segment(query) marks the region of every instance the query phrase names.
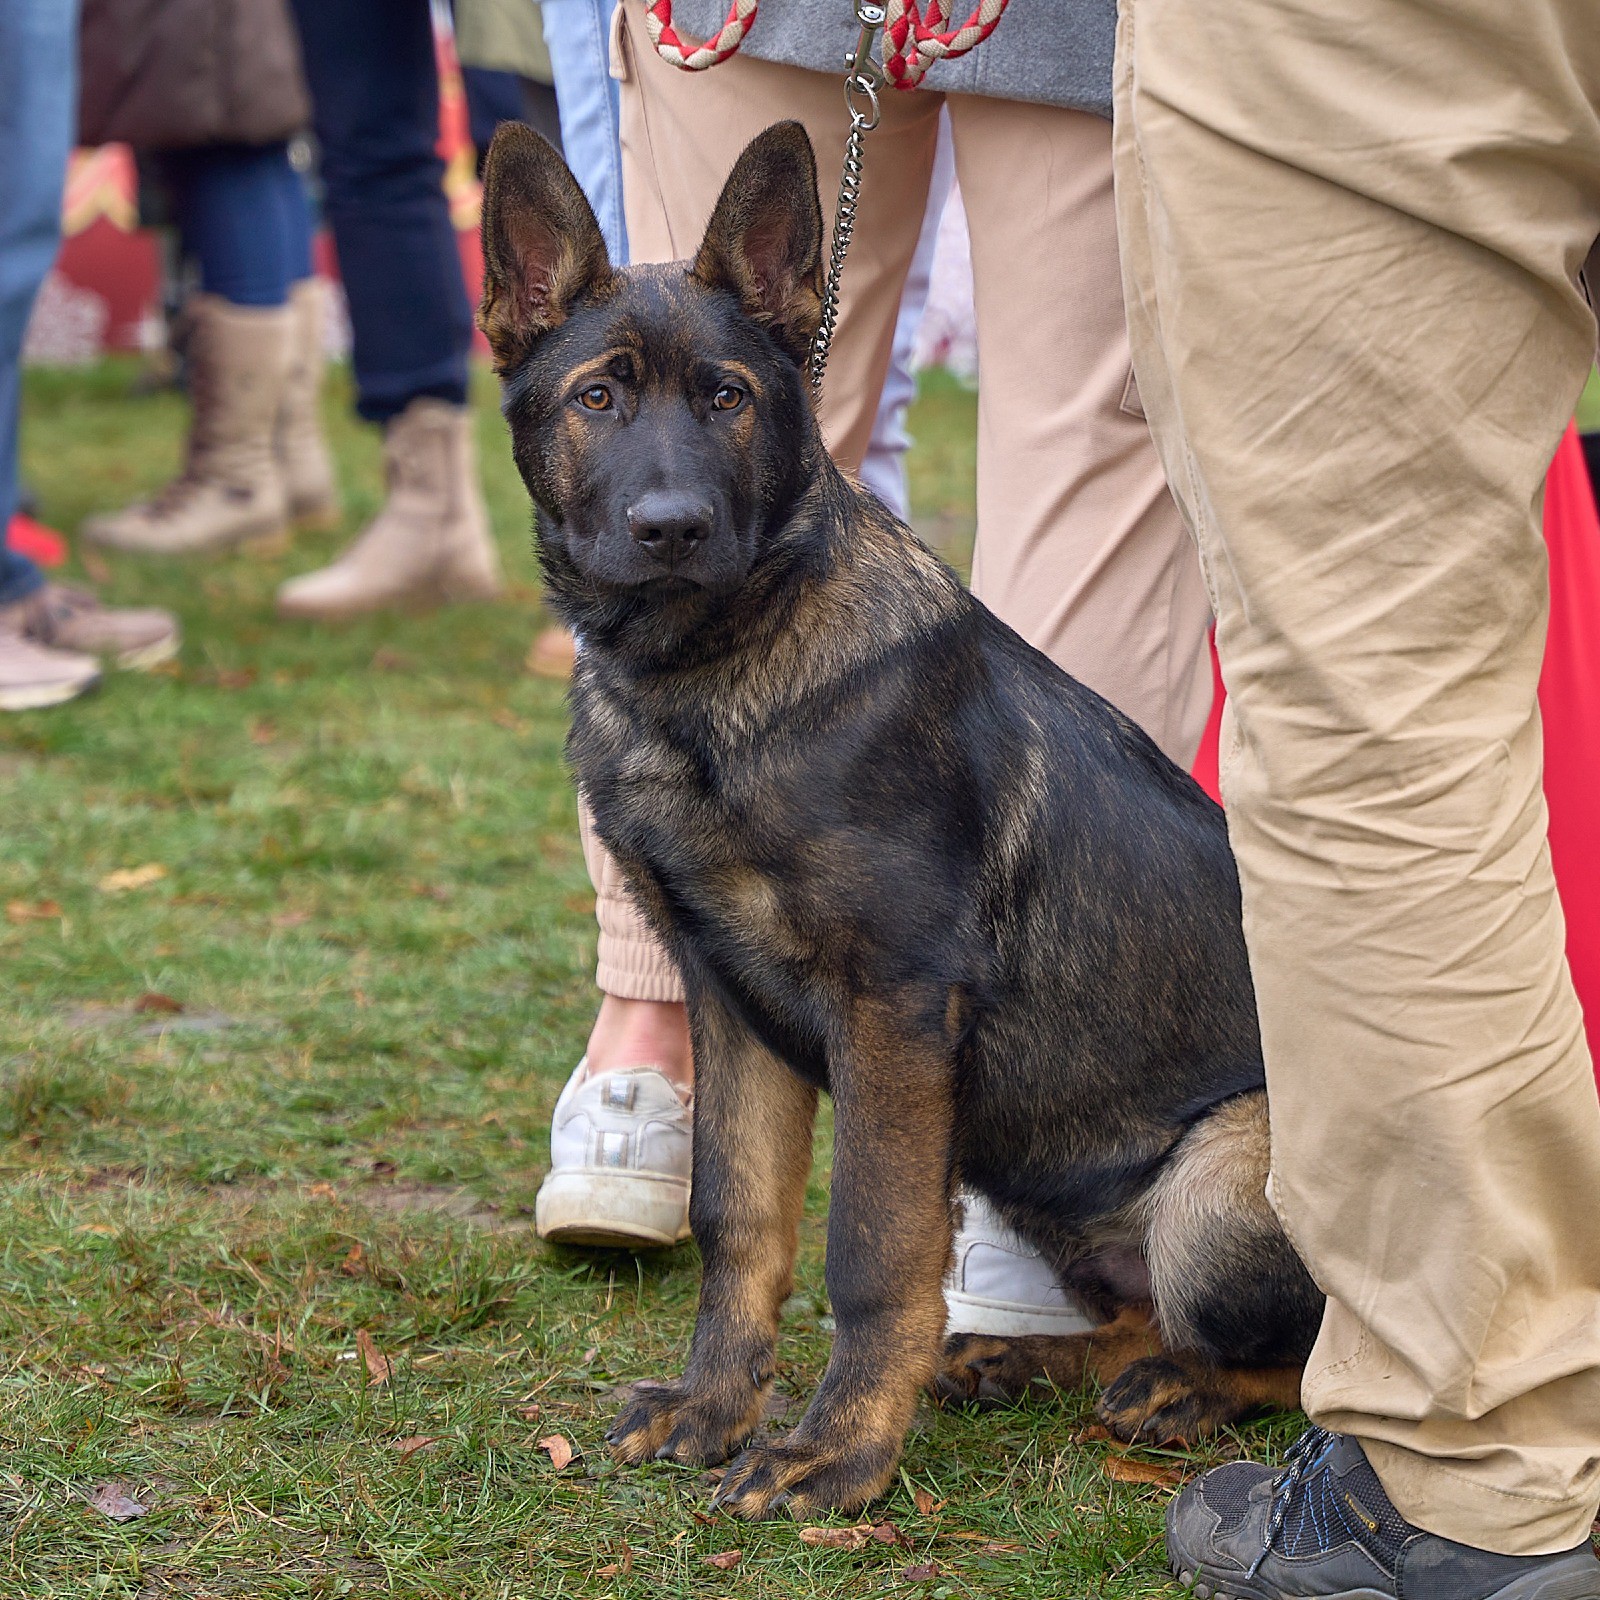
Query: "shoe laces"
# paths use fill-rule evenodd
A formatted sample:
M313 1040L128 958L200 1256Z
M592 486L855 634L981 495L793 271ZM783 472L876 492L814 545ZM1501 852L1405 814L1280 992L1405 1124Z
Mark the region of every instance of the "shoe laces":
M1286 1452L1280 1469L1272 1482L1272 1500L1263 1547L1252 1563L1245 1576L1254 1580L1281 1533L1298 1489L1307 1472L1333 1442L1334 1436L1326 1429L1313 1425L1306 1430Z

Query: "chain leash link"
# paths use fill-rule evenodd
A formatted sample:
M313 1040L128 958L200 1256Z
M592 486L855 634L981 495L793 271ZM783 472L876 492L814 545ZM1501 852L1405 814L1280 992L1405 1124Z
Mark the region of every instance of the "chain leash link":
M846 57L845 102L852 118L845 151L820 320L809 354L809 374L813 395L820 400L829 355L838 320L842 271L854 231L864 162L864 136L877 127L881 116L879 93L886 75L873 54L876 39L886 20L886 7L875 0L855 0L855 14L861 30L855 47Z

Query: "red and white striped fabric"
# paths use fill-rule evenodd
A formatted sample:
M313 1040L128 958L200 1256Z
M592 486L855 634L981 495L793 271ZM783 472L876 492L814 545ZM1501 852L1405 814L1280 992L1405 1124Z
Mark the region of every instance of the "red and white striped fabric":
M951 26L953 0L929 0L925 13L918 8L917 0L888 0L885 27L884 66L887 78L899 89L913 89L936 62L962 56L988 37L1004 13L1008 0L980 0L964 23L956 27Z
M664 60L685 70L703 70L719 63L735 53L756 17L759 0L731 0L728 16L718 33L701 44L684 38L674 30L672 19L672 0L652 0L646 11L646 26L653 46Z
M952 0L929 0L925 11L913 0L886 0L884 63L886 77L895 87L908 90L916 87L934 63L962 56L988 37L1006 9L1009 0L980 0L965 23L951 27ZM685 70L696 71L712 67L735 53L756 20L758 0L731 0L728 16L718 33L700 44L681 36L672 25L672 0L651 0L644 19L653 47L664 60Z

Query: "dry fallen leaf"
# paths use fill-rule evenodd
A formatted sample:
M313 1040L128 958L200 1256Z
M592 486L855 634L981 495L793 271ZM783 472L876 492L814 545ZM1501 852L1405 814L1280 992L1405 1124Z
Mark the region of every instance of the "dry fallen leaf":
M514 1414L523 1421L531 1422L537 1419L541 1413L541 1407L537 1402L514 1407Z
M705 1564L719 1570L730 1570L740 1562L742 1552L736 1549L731 1549L704 1557Z
M872 1531L868 1524L849 1527L826 1527L808 1526L800 1528L799 1537L803 1543L815 1546L853 1550L861 1549L871 1541Z
M309 1197L332 1200L337 1198L337 1191L333 1185L320 1179L308 1186L307 1193Z
M924 1517L934 1514L945 1502L936 1501L931 1493L925 1489L918 1487L913 1490L913 1499L917 1512Z
M198 673L196 679L197 683L230 691L247 689L257 681L258 671L254 666L245 668L220 669Z
M368 1330L360 1329L356 1336L357 1347L367 1371L369 1387L381 1386L389 1381L392 1369L389 1360L378 1348Z
M904 1581L911 1582L927 1581L937 1578L940 1574L940 1569L937 1563L931 1562L909 1566L903 1570L901 1576Z
M133 1004L134 1013L145 1014L179 1014L185 1010L183 1003L166 994L157 992L147 992L140 995Z
M1102 1464L1105 1475L1115 1481L1128 1483L1172 1487L1183 1482L1183 1474L1176 1468L1121 1455L1107 1455Z
M537 1442L538 1447L547 1452L554 1468L559 1471L568 1466L574 1457L574 1448L563 1435L555 1434L540 1438Z
M396 1442L395 1447L402 1458L406 1458L419 1451L428 1447L437 1442L437 1436L426 1436L419 1435L408 1437Z
M62 915L62 909L58 902L50 900L33 903L17 900L6 903L6 919L13 924L59 919Z
M352 1245L346 1256L341 1263L339 1270L341 1274L349 1276L358 1276L363 1272L364 1252L362 1245L358 1242Z
M978 1554L1004 1554L1021 1553L1027 1548L1023 1544L1011 1542L989 1540L979 1546Z
M901 1532L892 1522L884 1521L870 1526L869 1533L874 1542L890 1545L909 1544Z
M168 868L158 863L150 863L141 866L114 870L100 879L98 883L99 891L107 893L117 893L141 888L168 877Z
M111 1520L119 1522L129 1521L145 1515L150 1510L148 1506L132 1498L127 1494L125 1485L119 1482L107 1482L96 1486L88 1497L88 1504Z
M620 1559L606 1564L598 1569L596 1575L602 1577L611 1577L630 1574L633 1569L633 1551L624 1538L621 1547Z

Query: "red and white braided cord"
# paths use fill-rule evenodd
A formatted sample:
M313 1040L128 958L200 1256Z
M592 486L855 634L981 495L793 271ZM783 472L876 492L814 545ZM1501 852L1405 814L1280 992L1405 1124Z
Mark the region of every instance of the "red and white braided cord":
M1009 0L979 0L965 23L951 27L952 0L928 0L924 11L915 0L887 0L884 40L884 70L889 81L902 90L914 89L934 63L963 55L987 38L1006 9ZM758 0L731 0L728 16L716 35L699 44L678 34L672 23L672 0L650 0L644 20L653 46L664 60L686 70L697 71L716 65L735 53L756 19Z
M887 0L884 40L884 67L887 78L899 89L913 89L936 61L952 59L966 53L988 37L1005 11L1008 0L979 0L968 19L957 27L951 27L952 0L928 0L925 12L919 9L917 0Z
M672 21L672 0L651 0L646 11L646 26L653 46L664 60L686 70L702 70L717 64L735 53L756 17L758 0L731 0L727 18L717 34L702 43L683 38L674 29Z

